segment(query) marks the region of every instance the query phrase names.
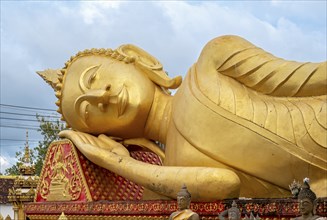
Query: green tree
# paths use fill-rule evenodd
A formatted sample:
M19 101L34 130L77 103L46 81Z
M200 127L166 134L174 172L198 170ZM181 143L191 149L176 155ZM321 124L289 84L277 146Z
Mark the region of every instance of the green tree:
M38 115L36 117L40 124L40 128L38 130L41 134L43 136L43 140L39 142L38 146L34 148L35 154L36 154L35 169L36 175L40 175L45 157L49 146L52 142L59 139L58 133L62 130L66 129L65 128L64 124L59 121L61 120L51 121L45 120L45 118Z
M30 148L30 155L31 163L35 164L35 169L36 175L40 175L45 157L49 146L52 142L59 139L58 133L65 128L64 124L61 123L60 120L52 121L47 120L43 117L36 115L37 120L40 124L38 131L43 136L43 140L38 142L38 146L33 149ZM23 161L24 153L24 149L20 149L20 151L16 152L16 156L17 160L16 164L11 167L6 169L5 172L6 175L19 175L19 168Z

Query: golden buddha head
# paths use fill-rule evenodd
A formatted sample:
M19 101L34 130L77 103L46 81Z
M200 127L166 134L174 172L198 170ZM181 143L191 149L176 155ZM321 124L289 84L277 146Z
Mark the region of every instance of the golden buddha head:
M142 136L145 125L153 100L156 87L163 92L167 93L169 88L177 88L181 82L181 77L170 79L164 71L160 62L155 58L143 50L133 45L123 45L116 50L106 49L97 49L87 50L80 52L69 60L61 71L48 71L38 72L56 91L58 110L62 115L67 124L74 129L80 131L93 134L107 134L113 136L118 136L124 138L138 137ZM48 76L52 74L58 76Z

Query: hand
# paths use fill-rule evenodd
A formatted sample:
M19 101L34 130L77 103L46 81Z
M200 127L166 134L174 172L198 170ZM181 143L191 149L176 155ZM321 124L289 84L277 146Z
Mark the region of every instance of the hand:
M98 150L104 153L110 152L121 156L129 156L129 153L127 149L121 144L111 138L107 136L102 134L97 137L94 136L86 133L70 130L64 130L59 133L59 137L64 137L70 139L76 146L80 150L85 148L89 145L92 145L92 148L99 148L104 150Z

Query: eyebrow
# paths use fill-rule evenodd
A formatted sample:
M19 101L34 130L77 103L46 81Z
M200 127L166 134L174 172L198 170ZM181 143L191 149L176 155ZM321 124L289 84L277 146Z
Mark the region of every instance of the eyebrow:
M80 89L84 92L87 90L89 90L92 82L96 76L98 72L98 70L101 66L101 64L97 65L94 65L87 68L83 71L80 77L79 81L79 85Z

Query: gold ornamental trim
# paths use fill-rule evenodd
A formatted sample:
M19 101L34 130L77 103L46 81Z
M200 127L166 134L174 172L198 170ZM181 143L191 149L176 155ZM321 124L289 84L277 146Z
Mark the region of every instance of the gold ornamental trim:
M34 202L37 202L37 198L39 194L42 198L47 200L46 196L43 195L45 194L49 195L50 191L51 183L52 180L50 175L51 175L47 169L53 165L50 157L51 157L53 153L51 150L54 147L58 146L62 147L64 145L68 144L70 147L70 151L72 158L76 159L76 164L77 172L74 171L74 175L77 175L78 178L80 178L81 184L81 192L85 191L85 193L87 201L92 201L91 195L89 189L88 189L86 180L83 174L81 165L79 159L78 154L75 148L73 143L69 140L68 139L64 139L62 140L54 141L49 145L47 153L45 159L45 163L42 168L40 177L40 181L37 187L37 192L34 197ZM45 179L50 178L50 183Z
M69 216L71 215L67 215L65 216L69 219L67 220L81 220L79 219L88 220L144 220L167 220L170 218L167 216L127 216L121 215L123 216L106 216L100 215L102 216L88 215L75 215ZM60 215L28 215L29 219L34 220L58 220L58 219ZM217 218L205 218L207 217L201 219L207 220L208 219L213 220Z
M102 216L88 215L75 215L69 216L65 216L70 220L81 220L79 219L88 220L167 220L170 218L167 216L117 216L106 216L100 215ZM28 215L29 219L32 220L58 220L58 219L60 215ZM280 218L276 217L272 217L270 218L261 218L261 220L290 220L293 218L286 218L284 217ZM201 220L219 220L219 217L201 217Z
M77 151L75 146L69 139L65 139L62 141L65 141L72 145L71 150L72 151L77 161L78 171L79 169L79 175L82 180L82 189L84 189L86 193L87 201L93 201L91 195L90 191L88 187L87 182L83 173L82 166L81 166Z

